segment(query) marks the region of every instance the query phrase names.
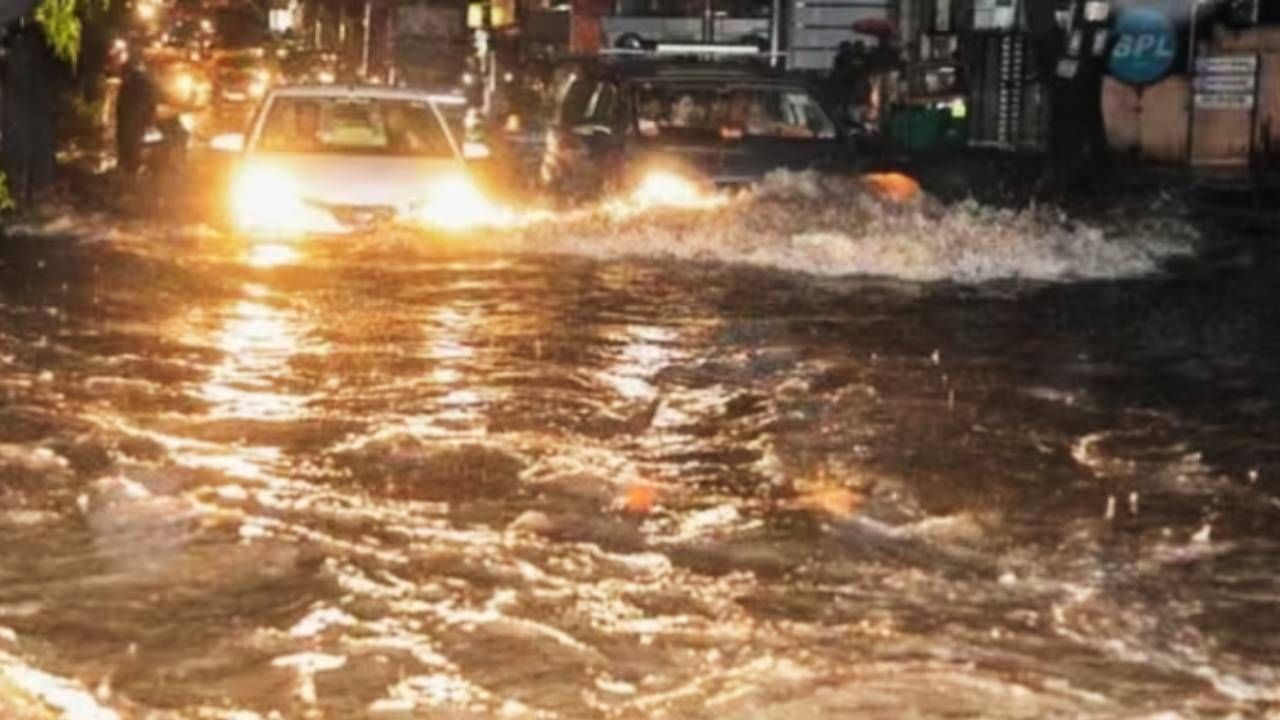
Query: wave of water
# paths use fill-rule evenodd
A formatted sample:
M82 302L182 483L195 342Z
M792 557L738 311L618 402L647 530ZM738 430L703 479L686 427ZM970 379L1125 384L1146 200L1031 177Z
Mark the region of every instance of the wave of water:
M1196 233L1176 220L1149 220L1110 227L1075 221L1051 208L1016 210L993 208L972 201L945 206L924 195L902 202L887 199L859 179L784 172L771 175L758 187L729 198L727 202L698 209L654 209L637 213L617 213L607 204L588 213L533 224L512 236L490 236L489 242L500 247L511 243L524 250L606 257L652 257L756 266L826 276L867 275L914 281L950 281L969 283L1008 279L1055 281L1135 277L1157 272L1168 259L1195 251Z

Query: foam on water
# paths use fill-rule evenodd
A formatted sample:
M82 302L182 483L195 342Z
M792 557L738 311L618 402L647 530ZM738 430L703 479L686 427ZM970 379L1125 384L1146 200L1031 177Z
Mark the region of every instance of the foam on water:
M524 250L606 257L650 257L749 265L827 276L868 275L915 281L979 282L1006 279L1054 281L1132 277L1154 273L1168 258L1193 252L1196 237L1189 227L1173 221L1155 221L1110 228L1071 221L1059 212L1044 209L1004 210L967 202L945 207L925 196L897 203L869 190L863 180L784 172L771 175L757 188L697 209L656 209L620 214L610 205L578 215L532 223L510 237L499 234L489 238L497 246L512 244Z
M0 716L38 719L57 716L69 720L120 720L120 714L100 704L93 694L76 682L32 668L8 653L0 651Z

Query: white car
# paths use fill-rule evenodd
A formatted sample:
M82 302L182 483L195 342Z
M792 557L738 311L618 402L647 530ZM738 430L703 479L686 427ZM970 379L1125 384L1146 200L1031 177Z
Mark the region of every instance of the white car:
M241 162L233 182L231 203L236 228L249 235L338 235L371 230L389 223L422 223L456 228L482 222L491 207L469 178L464 158L466 149L447 123L440 105L463 102L458 98L384 87L315 87L285 87L269 92L258 109L246 136L224 136L214 140L217 149L243 151Z

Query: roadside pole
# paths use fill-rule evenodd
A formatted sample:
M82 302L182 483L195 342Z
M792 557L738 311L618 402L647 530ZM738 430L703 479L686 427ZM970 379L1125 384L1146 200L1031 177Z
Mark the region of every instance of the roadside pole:
M1194 149L1195 99L1198 16L1198 10L1201 0L1189 0L1190 10L1186 75L1189 90L1187 94L1186 116L1187 120L1186 141L1186 162L1188 169L1192 169L1194 165L1193 153Z
M771 8L770 31L770 67L778 67L781 48L781 31L783 20L782 14L783 10L782 0L772 0Z
M370 65L372 21L373 4L372 0L365 0L362 22L362 40L360 74L367 82L369 73Z

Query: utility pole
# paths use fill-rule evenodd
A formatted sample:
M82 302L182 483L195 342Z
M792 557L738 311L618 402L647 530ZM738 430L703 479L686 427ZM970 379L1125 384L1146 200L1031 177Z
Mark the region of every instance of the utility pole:
M362 22L362 40L360 74L363 80L368 80L370 67L372 20L373 0L365 0Z
M772 0L771 8L770 31L770 67L777 67L780 60L782 29L784 20L783 15L783 5L782 0Z

